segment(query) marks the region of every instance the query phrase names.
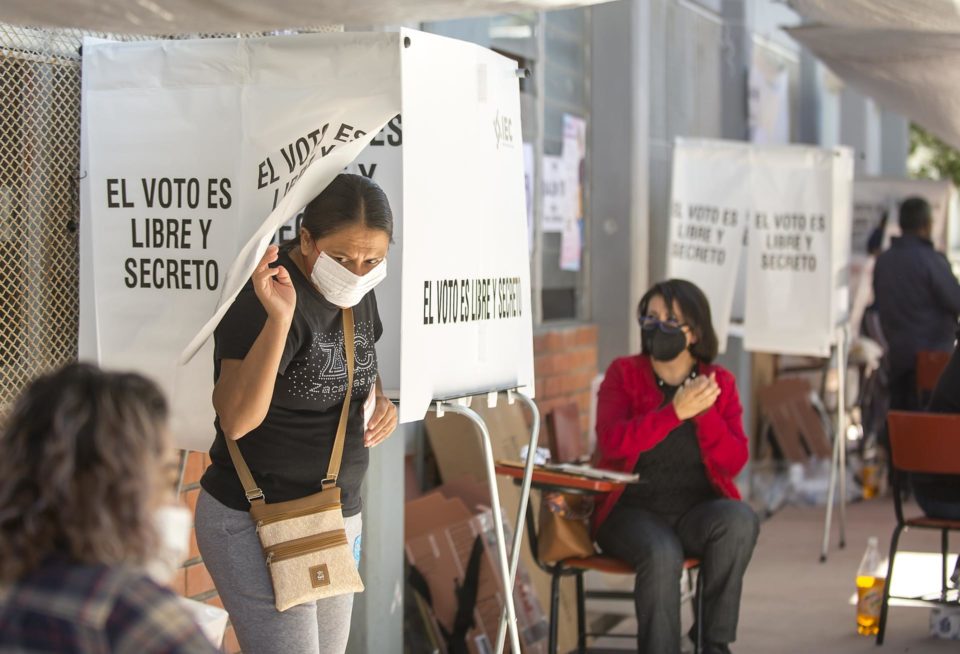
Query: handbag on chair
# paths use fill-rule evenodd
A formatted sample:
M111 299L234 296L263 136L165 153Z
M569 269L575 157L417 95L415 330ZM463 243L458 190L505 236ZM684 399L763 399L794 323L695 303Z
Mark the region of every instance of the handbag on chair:
M538 554L541 561L552 564L569 558L594 556L595 551L590 532L589 519L594 507L592 498L579 495L556 492L545 492L541 500L538 543Z
M346 535L339 489L336 484L341 464L354 376L354 324L352 308L342 310L347 366L347 388L327 473L319 492L299 499L267 505L263 492L256 484L235 440L226 438L228 449L250 505L250 513L255 523L274 590L276 607L281 612L300 604L343 594L361 592L364 588Z

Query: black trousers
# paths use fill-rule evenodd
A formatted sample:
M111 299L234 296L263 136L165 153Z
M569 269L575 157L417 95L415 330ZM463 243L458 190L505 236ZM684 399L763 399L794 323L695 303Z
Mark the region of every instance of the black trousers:
M913 411L917 411L921 410L916 385L916 371L912 369L905 371L900 371L895 376L891 374L889 383L890 399L889 407L893 410Z
M597 541L604 553L631 563L637 570L635 597L638 626L638 650L640 654L678 654L681 648L680 585L683 561L689 556L702 559L704 640L709 643L732 643L736 637L743 576L752 555L759 530L759 519L747 503L728 499L714 499L696 505L680 516L665 516L618 503L599 531Z

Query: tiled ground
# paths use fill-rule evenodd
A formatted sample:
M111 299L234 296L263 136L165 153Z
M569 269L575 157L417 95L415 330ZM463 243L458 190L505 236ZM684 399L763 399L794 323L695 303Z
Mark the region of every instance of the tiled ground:
M849 602L854 592L854 577L869 536L878 536L882 549L888 548L894 522L892 500L875 500L851 505L848 509L847 549L838 549L835 528L832 548L827 563L818 562L824 515L823 508L787 507L764 524L756 552L745 580L738 641L731 647L735 654L781 654L888 653L933 654L943 652L960 653L960 641L941 641L928 636L929 608L891 607L886 644L877 649L873 639L856 635L854 619L855 609ZM933 568L921 570L924 559L912 556L903 560L917 564L904 569L896 583L922 584L929 578L933 589L940 587L936 560L932 560ZM901 540L903 549L921 552L939 551L939 535L926 532L908 532ZM627 647L630 641L603 639L594 644L598 647ZM628 617L614 629L618 632L630 633L636 622ZM956 535L951 550L960 549L960 535ZM630 610L608 604L604 610ZM682 613L687 620L689 609Z

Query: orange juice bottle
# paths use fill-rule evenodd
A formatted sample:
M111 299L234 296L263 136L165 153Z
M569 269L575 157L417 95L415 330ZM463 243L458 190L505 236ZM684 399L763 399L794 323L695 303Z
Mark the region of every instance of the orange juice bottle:
M885 572L882 568L881 558L876 537L871 537L857 573L856 581L857 591L857 629L859 634L871 636L876 635L879 629L879 621L885 585Z

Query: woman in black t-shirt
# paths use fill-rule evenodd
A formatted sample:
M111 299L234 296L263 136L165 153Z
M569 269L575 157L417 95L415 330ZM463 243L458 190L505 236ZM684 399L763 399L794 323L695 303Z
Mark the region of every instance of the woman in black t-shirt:
M386 275L386 256L392 237L392 214L385 194L374 182L361 176L341 174L306 207L298 240L279 248L271 246L215 332L215 379L216 439L210 451L212 463L202 478L196 518L197 544L231 619L244 654L325 654L345 651L352 608L353 595L342 595L277 612L272 587L246 497L226 447L226 438L235 439L268 503L282 502L319 492L326 472L346 391L347 377L341 307L353 307L355 322L355 374L339 481L347 534L359 563L361 523L360 486L368 464L368 449L385 440L397 426L396 408L381 392L374 346L382 331L373 289Z

